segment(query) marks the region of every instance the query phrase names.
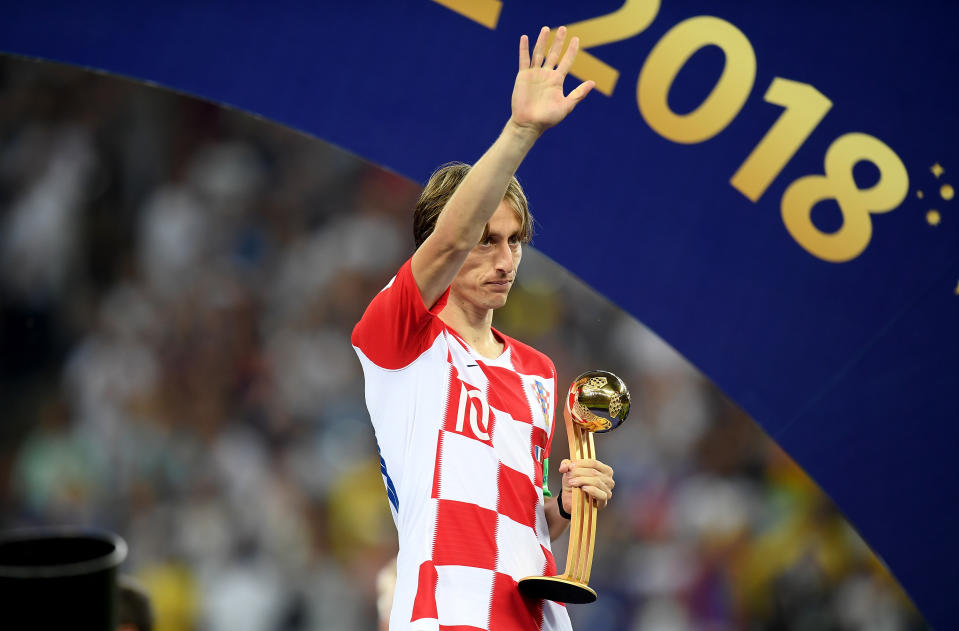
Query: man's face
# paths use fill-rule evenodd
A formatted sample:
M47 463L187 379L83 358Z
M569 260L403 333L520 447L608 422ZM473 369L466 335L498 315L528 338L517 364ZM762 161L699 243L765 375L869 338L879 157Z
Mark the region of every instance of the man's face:
M451 297L460 302L475 306L480 309L496 309L504 306L522 256L521 231L521 223L518 215L504 199L490 220L487 238L472 249L452 284Z

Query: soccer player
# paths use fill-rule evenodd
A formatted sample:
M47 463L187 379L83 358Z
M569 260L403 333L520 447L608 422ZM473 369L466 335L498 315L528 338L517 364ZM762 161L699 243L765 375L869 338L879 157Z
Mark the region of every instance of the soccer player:
M595 85L588 80L564 97L563 82L579 47L575 36L561 58L566 32L562 26L548 51L549 28L542 28L531 53L526 35L519 40L519 66L511 101L512 114L501 134L475 165L449 164L432 175L414 213L415 253L374 299L353 331L352 340L365 374L366 399L376 434L382 471L400 543L390 629L433 630L449 627L477 629L570 629L564 605L521 596L516 582L525 576L557 574L549 542L566 530L574 486L582 489L603 507L612 495L613 469L596 460L562 461L562 495L553 499L546 488L546 459L552 439L556 381L555 366L545 355L492 328L492 311L505 305L532 223L525 197L513 174L544 130L562 121Z

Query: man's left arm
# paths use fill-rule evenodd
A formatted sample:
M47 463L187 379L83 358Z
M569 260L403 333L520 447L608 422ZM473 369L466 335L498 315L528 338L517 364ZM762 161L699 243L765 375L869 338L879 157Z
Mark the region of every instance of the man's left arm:
M597 509L605 508L612 495L612 490L615 485L613 468L597 460L589 459L573 461L566 459L561 462L559 470L562 475L562 491L558 497L546 499L544 509L550 536L553 541L565 531L569 523L559 512L558 502L562 501L568 515L572 510L572 488L579 488L596 501Z

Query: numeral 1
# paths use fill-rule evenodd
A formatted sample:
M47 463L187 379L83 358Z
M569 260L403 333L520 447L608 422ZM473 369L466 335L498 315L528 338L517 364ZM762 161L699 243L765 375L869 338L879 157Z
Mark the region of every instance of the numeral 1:
M787 108L780 116L732 177L730 184L754 203L759 199L818 125L832 106L832 102L811 85L775 77L764 96L764 101Z

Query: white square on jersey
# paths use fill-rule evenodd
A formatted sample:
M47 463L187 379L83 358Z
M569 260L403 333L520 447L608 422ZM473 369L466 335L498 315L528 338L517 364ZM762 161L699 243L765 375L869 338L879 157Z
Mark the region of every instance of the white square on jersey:
M535 483L536 477L533 466L532 445L532 425L526 422L517 421L506 413L496 410L496 419L492 439L493 444L499 455L501 462L509 467L526 475Z
M442 431L439 466L439 499L452 500L474 504L493 511L497 510L498 494L497 478L498 472L498 460L493 449L486 444L453 432ZM469 463L465 468L462 463Z
M503 515L498 515L496 538L498 550L496 562L496 571L509 575L516 581L529 576L538 576L542 574L546 566L546 560L536 536L532 529L525 525L520 524Z
M410 622L409 631L439 631L439 621L435 618L422 618Z
M445 626L467 626L483 629L488 628L493 587L494 571L464 566L436 566L438 577L436 593L437 614Z

